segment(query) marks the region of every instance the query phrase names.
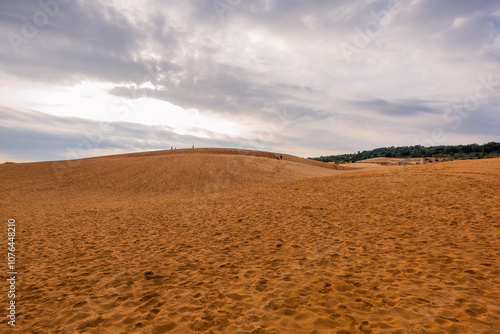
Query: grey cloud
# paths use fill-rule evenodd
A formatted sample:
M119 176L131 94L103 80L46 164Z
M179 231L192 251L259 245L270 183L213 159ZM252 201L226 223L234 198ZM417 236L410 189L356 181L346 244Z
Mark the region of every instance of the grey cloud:
M170 102L187 109L191 108L229 115L249 114L257 118L269 119L274 114L276 107L288 108L289 113L294 113L296 118L300 115L307 117L316 116L319 120L326 112L309 105L293 94L299 92L306 94L312 94L311 88L280 84L261 84L250 79L251 74L231 66L219 65L212 65L213 72L205 74L192 73L190 76L178 83L167 80L155 81L156 85L161 85L163 89L116 87L110 90L111 94L122 97L131 98L149 97Z
M407 13L402 14L402 18L395 27L393 36L402 40L406 36L407 42L419 49L427 49L430 57L439 52L449 58L463 62L470 61L471 57L477 57L481 48L491 40L491 36L499 29L491 23L498 20L490 16L491 12L499 8L498 1L491 0L469 1L465 0L455 1L451 0L439 1L426 1L417 2L409 8Z
M23 34L22 28L25 24L22 18L27 18L33 26L33 15L38 12L43 12L36 2L30 2L30 6L17 1L3 1L0 5L0 30L3 36L13 33L22 38L26 38L27 42L18 45L18 53L16 53L8 38L2 38L2 47L0 53L0 65L5 72L24 78L34 79L47 82L68 82L88 79L103 80L114 82L135 82L147 75L146 65L137 52L142 49L141 38L145 36L140 29L111 8L101 7L96 4L86 4L76 1L71 1L67 4L59 6L59 11L54 17L50 17L46 26L37 27L37 32L32 36Z
M436 101L414 100L407 100L389 101L382 99L371 99L373 100L357 101L351 101L352 105L361 108L365 110L370 110L375 111L381 114L395 116L411 116L423 113L435 114L442 113L443 110L425 105Z
M473 136L477 138L489 138L489 141L496 140L500 137L500 96L494 96L487 100L479 101L477 108L466 110L468 109L462 108L458 109L455 107L450 106L446 112L446 117L440 126L447 133L453 133L457 135L466 135ZM457 105L463 106L463 102Z

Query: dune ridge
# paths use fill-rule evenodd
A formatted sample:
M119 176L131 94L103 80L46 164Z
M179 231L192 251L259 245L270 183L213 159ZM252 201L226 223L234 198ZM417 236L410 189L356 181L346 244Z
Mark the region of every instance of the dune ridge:
M247 150L227 149L178 149L180 150L146 152L76 160L2 165L0 171L3 181L4 192L11 194L5 198L15 201L16 196L22 196L25 189L35 193L31 200L55 199L63 201L74 199L74 196L99 199L113 197L121 197L126 199L132 196L148 196L155 195L168 196L179 193L192 194L212 193L227 188L243 187L259 184L266 184L336 174L344 171L336 166L283 154L284 160L276 160L279 154Z
M347 167L343 166L338 166L330 164L326 164L315 160L306 159L291 155L277 152L271 152L243 149L221 148L182 148L184 149L164 150L154 151L135 153L123 154L101 157L102 158L120 158L125 157L132 158L149 156L172 155L197 154L232 155L260 157L275 159L282 156L285 161L290 161L332 169L343 169Z

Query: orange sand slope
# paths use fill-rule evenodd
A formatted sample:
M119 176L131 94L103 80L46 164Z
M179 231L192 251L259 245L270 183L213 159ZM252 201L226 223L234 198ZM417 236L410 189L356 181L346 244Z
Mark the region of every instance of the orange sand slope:
M226 149L186 149L182 150L161 151L119 155L70 161L1 165L2 187L11 195L6 198L15 201L15 197L20 196L27 190L34 193L30 200L34 197L50 197L57 200L64 201L77 199L79 202L84 193L87 200L109 196L135 200L130 195L144 196L154 194L193 193L218 191L222 189L260 184L264 184L337 174L347 167L341 167L287 155L283 155L284 160L276 160L279 154L255 151Z
M19 333L499 333L500 324L500 159L450 162L446 163L343 171L290 160L277 161L274 157L197 150L173 153L168 152L87 159L76 162L0 165L0 212L2 219L16 218L18 227L19 310L16 330L8 329L6 316L0 322L0 333ZM0 305L7 304L5 293L0 295Z

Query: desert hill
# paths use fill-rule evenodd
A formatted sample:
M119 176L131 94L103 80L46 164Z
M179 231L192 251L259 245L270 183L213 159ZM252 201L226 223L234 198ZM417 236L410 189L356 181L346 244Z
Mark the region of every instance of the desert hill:
M142 333L146 334L175 333L319 333L497 333L500 322L500 159L459 161L413 166L382 166L345 171L321 167L286 156L278 162L273 154L234 151L238 154L178 150L174 152L155 152L88 159L77 162L10 164L0 166L0 215L3 221L16 219L17 270L19 278L17 326L13 330L6 325L7 318L0 319L0 332L5 333ZM7 305L7 293L0 295L0 305Z
M88 197L95 197L98 201L103 197L147 196L152 194L169 196L178 193L204 193L218 191L222 189L280 182L337 174L346 168L283 154L283 160L276 160L281 154L257 151L232 149L180 149L175 150L147 152L65 161L0 165L0 176L2 180L2 191L7 199L18 200L25 195L39 199L52 195L58 200Z

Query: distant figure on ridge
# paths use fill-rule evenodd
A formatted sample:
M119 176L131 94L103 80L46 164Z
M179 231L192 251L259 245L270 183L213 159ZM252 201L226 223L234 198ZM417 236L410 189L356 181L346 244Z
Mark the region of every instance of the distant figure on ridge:
M281 154L280 156L280 160L283 160L283 156Z

